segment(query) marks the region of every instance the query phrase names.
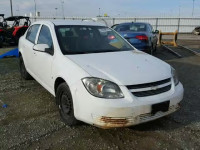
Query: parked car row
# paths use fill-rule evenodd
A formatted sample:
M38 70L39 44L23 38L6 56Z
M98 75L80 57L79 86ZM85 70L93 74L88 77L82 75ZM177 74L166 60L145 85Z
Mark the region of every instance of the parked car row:
M30 25L31 23L29 19L29 17L19 16L14 16L6 18L5 19L3 14L0 14L1 19L2 17L0 24L0 46L1 48L4 44L7 45L17 45L20 37L25 33L27 29ZM9 27L8 22L12 22L13 24L10 26ZM24 21L22 25L21 24L22 19Z
M116 31L101 24L87 21L39 21L32 24L23 36L19 39L19 63L21 76L25 79L31 79L32 77L51 93L55 97L62 120L68 125L76 125L81 121L103 128L120 127L130 126L154 120L172 113L180 108L180 102L183 98L183 94L184 90L182 85L177 76L175 69L163 61L141 51L148 50L152 53L155 49L156 43L155 33L149 24L139 23L131 23L121 24L113 27ZM138 51L135 47L139 48Z

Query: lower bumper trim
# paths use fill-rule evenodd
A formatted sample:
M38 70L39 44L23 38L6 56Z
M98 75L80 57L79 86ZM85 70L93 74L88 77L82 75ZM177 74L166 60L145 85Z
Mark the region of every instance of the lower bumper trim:
M144 114L138 115L140 116L132 117L114 117L107 117L105 116L94 118L95 122L94 121L94 126L97 126L103 128L109 128L122 127L126 127L135 125L143 123L157 119L170 114L176 111L180 108L180 105L178 104L176 105L170 106L168 111L164 112L160 111L155 114L150 113Z

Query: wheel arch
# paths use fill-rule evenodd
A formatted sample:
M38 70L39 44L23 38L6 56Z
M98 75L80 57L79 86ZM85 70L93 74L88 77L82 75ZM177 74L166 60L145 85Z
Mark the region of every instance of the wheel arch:
M60 84L65 82L67 84L65 80L61 77L57 77L54 83L54 91L56 96L56 93L57 89Z
M19 52L19 57L23 56L22 55L20 51Z

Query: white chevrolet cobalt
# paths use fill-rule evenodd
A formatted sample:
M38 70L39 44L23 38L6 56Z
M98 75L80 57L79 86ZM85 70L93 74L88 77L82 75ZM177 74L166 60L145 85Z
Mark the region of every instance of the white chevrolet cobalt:
M55 97L62 120L68 125L72 126L77 124L81 121L103 128L122 127L131 126L160 118L176 111L180 107L180 102L183 98L183 86L179 81L175 70L168 64L148 54L141 52L136 49L117 33L113 30L101 24L87 21L39 21L32 24L24 35L20 39L19 43L20 67L21 76L25 79L31 79L31 76L37 81Z

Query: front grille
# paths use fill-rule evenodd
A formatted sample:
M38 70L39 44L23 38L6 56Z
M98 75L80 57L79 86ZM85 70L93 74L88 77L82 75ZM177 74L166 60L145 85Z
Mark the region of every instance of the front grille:
M137 97L143 97L155 95L163 93L169 91L171 89L171 85L168 85L168 86L161 88L160 88L156 90L152 90L139 92L132 92L133 95Z
M127 87L134 96L139 97L144 97L151 96L163 93L169 91L171 88L171 78L167 78L169 79L165 79L160 81L148 83L135 85L128 85Z
M130 89L137 89L151 87L157 86L170 82L171 79L169 78L167 79L155 82L143 84L133 85L128 85L127 88Z

